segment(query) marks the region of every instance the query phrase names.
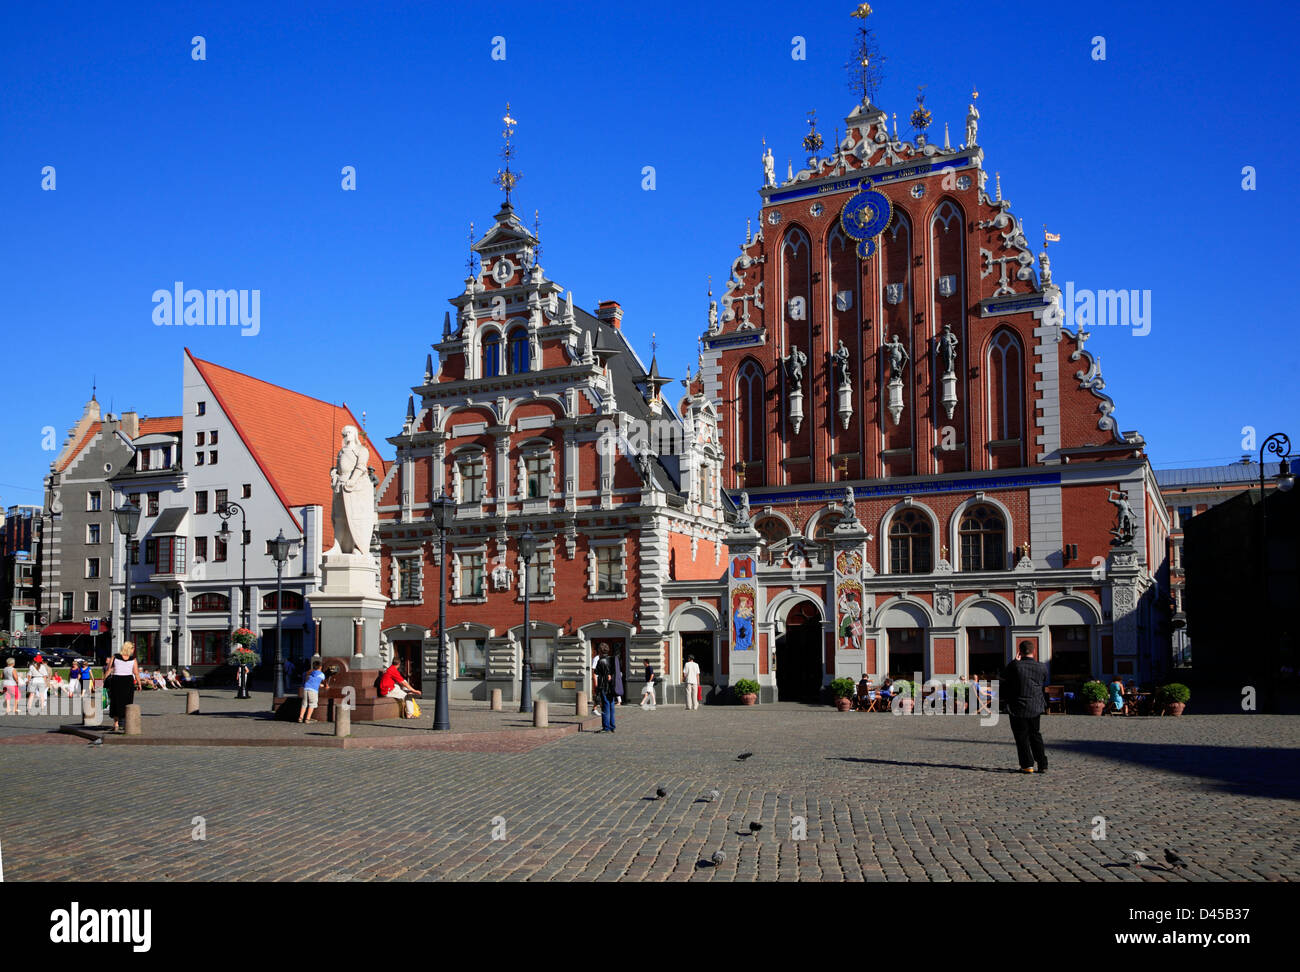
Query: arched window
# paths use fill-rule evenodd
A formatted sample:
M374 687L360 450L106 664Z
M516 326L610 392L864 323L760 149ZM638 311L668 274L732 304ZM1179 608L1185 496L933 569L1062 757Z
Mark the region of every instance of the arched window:
M994 507L984 504L980 504L967 509L962 516L959 527L962 571L984 571L1001 570L1005 568L1006 526L1002 516Z
M763 371L757 363L750 359L740 368L737 378L737 399L739 407L739 454L745 463L755 462L762 463L764 456L765 419L764 410L764 380Z
M918 574L930 572L932 560L933 529L928 517L915 510L906 510L893 518L889 531L891 574Z
M295 591L283 591L281 610L286 612L290 611L301 610L304 603L303 595ZM269 611L276 611L276 592L270 592L262 598L262 610Z
M494 377L500 374L501 368L501 335L496 332L491 332L484 339L482 349L482 377Z
M212 592L196 595L192 600L192 611L196 613L205 612L211 613L229 611L229 597L223 594Z
M1019 342L1011 332L1005 329L1000 331L990 346L988 356L990 438L995 441L1015 440L1022 438L1021 405L1023 400L1021 352Z
M518 328L510 333L508 346L510 361L511 373L525 373L530 370L529 349L529 343L526 329Z
M131 599L131 610L133 614L158 614L160 611L160 599L150 595L142 594L140 595L134 595Z
M835 528L842 522L843 518L842 514L835 512L828 512L818 519L815 531L815 534L818 539L825 539L831 536Z

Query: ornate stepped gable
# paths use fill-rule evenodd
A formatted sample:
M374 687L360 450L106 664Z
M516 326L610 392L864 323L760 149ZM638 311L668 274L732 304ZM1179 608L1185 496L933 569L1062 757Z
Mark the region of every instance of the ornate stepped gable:
M846 132L829 156L810 156L805 167L778 185L767 156L758 233L747 236L731 269L719 309L711 304L700 384L721 407L730 489L1018 467L1061 461L1063 449L1115 446L1121 454L1142 441L1118 433L1095 358L1081 347L1088 335L1064 332L1046 250L1040 254L1041 280L1020 219L1001 195L1000 178L990 198L978 134L978 113L971 99L964 145L934 145L921 132L912 143L891 132L884 111L862 103L845 120ZM821 146L815 131L804 143Z

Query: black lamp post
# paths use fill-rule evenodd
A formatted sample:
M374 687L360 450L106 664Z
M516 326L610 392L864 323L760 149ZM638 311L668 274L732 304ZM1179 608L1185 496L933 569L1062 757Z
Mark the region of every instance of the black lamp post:
M524 597L524 630L522 679L520 709L520 713L530 713L533 709L531 691L530 609L529 565L536 551L536 539L530 530L526 530L518 541L518 552L523 563Z
M244 540L247 535L245 511L238 503L228 502L217 508L216 512L223 520L220 536L228 550L230 531L228 521L230 517L238 513L241 519L241 627L249 629L249 618L246 564L247 544Z
M432 503L433 518L439 534L439 611L438 634L438 662L435 712L432 730L449 730L448 673L448 660L446 646L446 626L445 622L446 592L445 566L446 560L446 535L454 520L456 509L455 502L444 493Z
M277 632L275 654L272 711L286 696L283 674L282 641L282 575L285 564L292 552L295 541L284 537L282 528L276 538L270 541L270 555L275 561L277 576L276 610Z
M1280 492L1289 492L1295 484L1295 476L1291 473L1289 460L1292 456L1289 437L1282 433L1276 433L1265 439L1260 448L1260 456L1261 562L1260 584L1263 600L1263 609L1261 613L1264 623L1265 646L1264 662L1267 667L1265 676L1266 710L1275 711L1276 700L1275 681L1278 676L1279 659L1276 650L1276 639L1271 630L1270 619L1271 600L1269 594L1267 505L1265 491L1264 456L1266 452L1280 456L1280 467L1274 483Z
M129 500L126 504L113 511L119 531L125 538L124 551L124 575L125 581L123 642L130 641L131 596L131 545L133 536L138 528L141 509Z

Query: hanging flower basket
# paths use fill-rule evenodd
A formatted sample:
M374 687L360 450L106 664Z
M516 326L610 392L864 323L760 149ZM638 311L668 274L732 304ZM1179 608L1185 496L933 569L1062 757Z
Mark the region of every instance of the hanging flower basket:
M260 665L261 661L260 655L257 652L237 644L233 646L228 658L228 663L234 666L245 665L254 668Z
M249 629L241 627L234 632L232 636L232 642L235 647L250 648L256 643L256 636L254 632Z

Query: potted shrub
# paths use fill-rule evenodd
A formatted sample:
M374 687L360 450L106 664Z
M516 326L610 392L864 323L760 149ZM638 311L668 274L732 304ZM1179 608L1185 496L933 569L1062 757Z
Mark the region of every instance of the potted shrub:
M1080 690L1080 697L1087 705L1091 715L1098 716L1103 715L1109 698L1109 692L1106 685L1102 681L1092 680L1084 683Z
M840 677L831 681L830 686L836 708L842 712L851 710L853 697L856 693L856 686L854 680L848 677Z
M910 714L914 711L916 688L914 683L904 679L900 679L893 682L891 687L895 701L891 701L891 710L900 711Z
M1171 683L1159 688L1156 695L1155 702L1162 714L1170 714L1176 716L1182 715L1186 704L1190 697L1190 689L1183 683Z
M742 678L737 680L732 687L733 692L742 705L752 705L757 704L759 685L755 680Z
M951 681L946 686L950 700L951 711L958 714L965 713L968 709L971 685L967 682Z

